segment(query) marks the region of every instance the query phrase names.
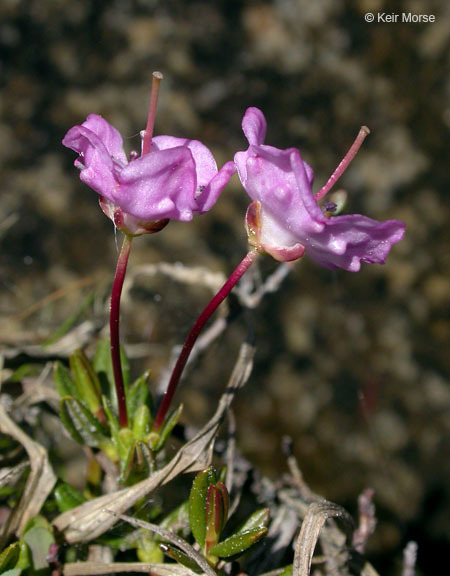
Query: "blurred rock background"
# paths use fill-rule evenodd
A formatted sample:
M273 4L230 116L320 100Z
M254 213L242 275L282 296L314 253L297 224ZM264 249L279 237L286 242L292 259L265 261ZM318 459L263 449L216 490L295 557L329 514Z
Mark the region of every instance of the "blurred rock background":
M71 153L59 144L65 132L92 112L100 113L123 133L128 150L139 148L138 133L146 121L152 70L164 72L155 132L201 139L213 150L220 166L246 145L239 123L247 106L259 106L268 118L268 143L282 148L297 146L315 171L317 189L327 180L364 123L373 131L340 183L349 193L348 212L361 212L377 219L401 218L407 224L405 240L394 247L385 267L364 265L360 273L330 272L306 260L298 263L277 294L268 295L257 309L241 316L236 299L230 301L232 322L188 376L180 395L186 405L186 421L201 423L209 416L228 376L240 342L251 325L258 347L255 372L236 404L238 442L244 454L273 479L287 470L279 445L284 434L292 436L301 469L313 490L355 512L357 496L367 486L374 487L379 526L369 545L369 555L381 574L399 574L402 548L410 538L419 542L419 573L427 573L433 559L442 558L449 527L449 394L448 381L449 298L448 199L444 194L448 165L445 144L450 124L448 61L450 4L438 1L328 0L224 0L212 1L162 0L2 0L0 7L0 177L0 339L5 351L44 341L80 304L88 291L95 288L95 329L100 332L107 321L107 297L117 253L113 228L98 208L96 194L80 184ZM136 240L129 268L162 261L209 268L212 272L228 274L247 250L242 220L248 201L235 177L212 212L188 224L172 222L161 234ZM123 335L134 358L133 371L152 366L156 378L167 362L173 345L180 343L211 293L158 276L135 279L123 309ZM433 24L366 23L363 15L368 12L435 14ZM268 258L260 266L263 278L276 269ZM30 311L29 306L53 294L51 300Z

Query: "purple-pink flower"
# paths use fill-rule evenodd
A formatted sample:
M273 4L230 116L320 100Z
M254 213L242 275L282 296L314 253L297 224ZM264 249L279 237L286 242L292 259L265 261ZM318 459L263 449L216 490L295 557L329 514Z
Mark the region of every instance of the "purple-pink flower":
M233 162L227 162L219 172L211 151L199 141L167 136L155 136L151 142L151 152L142 156L132 157L129 162L124 151L122 138L119 132L99 115L91 114L82 125L72 127L61 142L79 154L74 166L80 169L80 179L100 195L102 209L120 227L129 233L137 234L158 229L169 219L190 221L195 213L201 214L211 209L235 169Z
M266 129L266 120L259 109L253 107L246 110L242 123L243 131L249 143L248 149L235 155L235 161L242 184L253 201L247 214L247 225L251 242L259 249L271 254L276 260L287 261L298 259L305 253L321 265L333 269L340 268L355 272L359 270L361 262L383 264L392 246L403 238L405 224L395 220L380 222L358 214L328 217L323 212L312 192L313 170L302 159L298 150L294 148L282 150L264 144Z

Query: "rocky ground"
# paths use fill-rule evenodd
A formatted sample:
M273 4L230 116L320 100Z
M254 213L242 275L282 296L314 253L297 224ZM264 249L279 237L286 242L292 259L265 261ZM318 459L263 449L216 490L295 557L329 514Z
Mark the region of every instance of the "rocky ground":
M89 290L96 290L87 335L100 331L107 321L107 294L117 253L113 228L98 208L95 194L79 182L71 153L59 143L67 130L96 111L121 130L129 150L139 146L137 135L145 124L152 70L161 70L165 77L161 87L156 132L203 139L222 164L247 145L239 126L246 106L260 106L268 119L268 142L283 148L297 146L315 171L317 188L323 185L364 123L373 131L341 183L349 193L348 210L380 219L398 218L407 222L405 241L395 246L385 267L364 265L360 273L331 272L305 260L297 263L277 293L267 295L259 306L244 315L236 297L231 303L229 331L214 342L190 374L182 391L187 421L203 423L223 387L240 341L252 326L259 350L252 380L235 405L240 450L273 479L286 470L280 447L282 436L291 435L302 472L314 490L354 512L358 494L367 486L374 488L379 524L368 551L381 574L399 574L402 547L412 538L419 542L419 568L425 575L432 559L443 555L449 515L449 435L448 343L450 324L445 312L449 303L448 201L444 194L448 165L444 144L450 124L446 70L450 17L448 5L437 0L388 3L381 0L274 0L270 1L96 0L5 0L0 6L0 153L2 184L0 195L0 339L12 367L22 347L43 342L80 304ZM180 343L210 294L209 287L190 286L160 274L134 276L124 307L123 330L136 370L152 366L157 380L174 345ZM136 240L129 268L162 262L206 267L219 275L231 272L247 250L243 219L248 200L235 177L212 212L190 224L172 222L161 234ZM427 24L365 23L364 15L368 12L433 13L437 21ZM263 279L276 270L269 258L260 265Z

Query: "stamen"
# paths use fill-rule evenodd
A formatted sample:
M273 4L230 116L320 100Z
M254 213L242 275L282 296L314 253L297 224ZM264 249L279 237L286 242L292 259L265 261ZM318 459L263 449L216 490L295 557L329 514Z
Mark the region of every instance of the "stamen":
M148 117L143 139L142 146L142 156L150 152L156 111L158 97L159 85L160 81L164 78L161 72L155 71L152 75L152 86Z
M331 189L347 168L357 153L366 137L370 132L369 128L365 126L362 126L355 140L345 156L327 182L315 195L316 202L317 201L321 200Z

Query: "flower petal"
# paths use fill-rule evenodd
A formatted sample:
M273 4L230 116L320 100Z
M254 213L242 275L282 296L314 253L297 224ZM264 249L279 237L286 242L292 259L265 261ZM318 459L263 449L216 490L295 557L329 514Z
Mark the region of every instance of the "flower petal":
M123 166L127 164L127 158L123 148L123 141L119 131L102 117L96 114L90 114L82 125L83 127L88 129L98 136L105 147L109 155Z
M235 155L235 160L241 180L251 199L261 202L262 214L271 215L272 219L280 222L282 226L289 234L296 233L309 233L322 231L325 219L314 200L311 190L307 171L297 149L280 150L269 146L262 146L250 146L247 152L240 152ZM305 201L309 204L313 202L316 212L306 208Z
M361 262L384 264L387 256L393 245L401 240L404 236L405 226L403 222L392 220L381 222L374 220L362 215L354 214L352 215L338 216L327 219L326 226L322 233L310 235L307 243L306 254L323 266L333 269L340 268L354 272L359 271Z
M154 220L166 218L184 221L191 220L196 209L195 193L197 185L195 163L190 150L186 147L177 147L163 150L156 150L129 163L118 175L119 187L114 190L113 201L126 212L137 218L144 220Z
M196 195L197 210L200 214L207 212L213 207L223 189L226 185L231 177L236 171L236 167L233 161L228 161L221 169L197 196Z
M321 229L309 232L302 227L292 227L296 238L306 246L306 254L323 266L334 269L340 268L350 271L359 271L361 262L383 264L393 244L399 242L404 234L405 225L401 222L393 220L380 222L359 214L332 217L328 219L324 216L311 191L304 186L304 167L299 154L291 156L293 169L296 175L299 188L302 192L303 205L309 216L314 222L323 224Z
M77 152L80 156L75 161L74 165L81 170L80 179L97 192L108 199L112 200L112 191L117 185L114 163L100 138L93 131L83 126L75 126L69 130L62 141L63 145Z
M199 188L207 185L217 173L217 166L214 158L210 150L204 145L200 141L161 135L157 136L152 139L152 150L165 150L183 146L188 148L191 152L195 162L197 177L197 185Z
M264 143L266 133L267 125L264 115L257 107L249 107L246 111L242 121L242 129L250 145L260 145Z

